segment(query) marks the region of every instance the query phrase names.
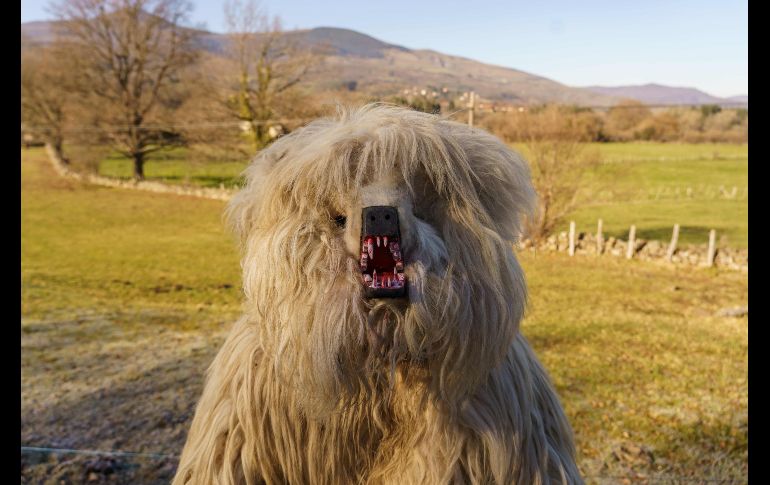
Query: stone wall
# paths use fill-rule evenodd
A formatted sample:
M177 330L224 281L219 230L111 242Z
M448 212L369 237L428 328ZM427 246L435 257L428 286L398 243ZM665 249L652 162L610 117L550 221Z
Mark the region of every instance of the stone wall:
M671 264L697 266L707 266L708 244L694 245L679 245L674 253L671 262L666 260L669 243L653 240L636 239L633 258L643 260L655 260ZM628 245L628 241L610 237L605 238L600 248L595 235L590 233L580 233L576 235L575 255L595 255L599 253L603 256L626 257ZM744 271L748 271L748 249L721 248L717 247L714 266ZM521 241L518 247L522 249L554 251L567 253L569 248L569 239L566 231L559 234L551 236L537 245L528 240Z
M197 187L177 185L171 185L153 181L146 181L124 180L92 174L84 174L73 171L65 164L50 145L46 145L46 151L55 171L61 176L90 183L96 185L117 188L190 196L224 201L229 200L237 191L233 189Z

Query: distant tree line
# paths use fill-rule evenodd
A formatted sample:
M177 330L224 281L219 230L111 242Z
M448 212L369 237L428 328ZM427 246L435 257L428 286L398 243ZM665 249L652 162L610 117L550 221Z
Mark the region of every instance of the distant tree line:
M721 108L717 105L709 105L686 107L650 108L638 101L626 100L606 111L570 106L562 106L558 108L561 117L578 132L583 141L606 142L649 141L702 143L707 142L748 143L748 109ZM481 113L478 117L480 125L509 142L525 141L533 119L549 107L535 106L520 111L489 113Z

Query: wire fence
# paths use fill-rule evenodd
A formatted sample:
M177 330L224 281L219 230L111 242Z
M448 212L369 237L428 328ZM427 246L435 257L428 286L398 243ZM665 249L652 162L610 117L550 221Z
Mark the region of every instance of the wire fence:
M198 129L229 128L233 128L244 129L245 123L250 126L297 125L303 125L317 118L302 118L300 119L279 119L267 121L257 121L253 122L235 121L196 122L178 123L162 123L142 124L141 126L126 124L109 124L97 126L91 125L73 125L64 127L62 131L65 133L117 133L132 129L139 129L149 131L186 131ZM23 132L32 134L39 133L44 133L51 130L41 126L29 125L23 124L21 128Z
M152 130L162 130L173 131L218 128L241 127L246 123L254 126L277 125L303 125L317 118L298 118L296 119L279 119L259 121L249 121L239 120L206 122L200 121L184 123L155 123L141 125L141 129ZM480 113L500 111L514 113L527 111L539 106L530 104L497 106L493 103L486 102L464 107L459 107L443 115L446 119L475 110ZM138 128L134 125L126 124L110 124L97 127L85 125L67 127L64 131L72 133L106 133ZM710 103L702 103L700 104L645 104L645 108L655 109L672 108L699 108ZM603 111L613 109L639 109L637 105L592 105L578 107L582 109ZM748 103L740 102L733 103L718 103L722 108L748 109ZM47 131L45 127L23 125L22 130L34 133Z
M695 186L665 186L661 185L648 188L643 188L632 191L621 192L608 189L590 192L591 201L582 206L586 207L615 206L633 204L642 204L657 201L709 200L747 201L749 195L748 186L731 186L702 184Z
M727 484L747 483L746 479L714 477L690 476L666 473L657 473L648 475L643 473L625 475L615 474L586 474L582 475L584 479L606 480L614 480L618 483L638 483L651 484L674 483L704 483ZM21 453L65 454L70 455L93 456L123 457L128 458L136 457L156 459L171 459L178 460L179 456L174 454L118 451L104 450L87 450L62 448L21 446Z
M65 454L100 456L136 457L142 457L158 459L179 459L178 455L159 453L133 452L121 451L91 450L87 450L63 448L41 447L21 446L21 453L42 453Z

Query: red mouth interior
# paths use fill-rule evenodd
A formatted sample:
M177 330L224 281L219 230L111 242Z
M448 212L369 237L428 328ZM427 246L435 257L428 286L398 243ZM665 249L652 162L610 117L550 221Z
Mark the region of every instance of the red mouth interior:
M399 238L394 236L366 235L362 240L362 248L360 258L360 265L363 283L366 287L382 289L399 289L404 287L405 281L404 266L401 251Z

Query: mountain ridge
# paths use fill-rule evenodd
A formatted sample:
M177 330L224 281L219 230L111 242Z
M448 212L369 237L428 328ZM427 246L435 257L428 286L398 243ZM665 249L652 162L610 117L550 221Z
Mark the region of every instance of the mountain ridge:
M321 27L312 29L287 31L283 34L308 48L323 48L327 54L308 82L311 87L318 89L351 89L378 96L391 96L412 88L440 91L444 88L452 92L475 91L480 100L509 103L532 104L555 102L582 105L611 106L617 99L579 88L574 88L540 76L510 68L485 64L474 60L426 49L412 49L382 41L363 33L352 30L333 27ZM35 21L21 24L23 44L45 44L54 40L54 21ZM199 47L215 55L225 53L226 34L202 31Z
M564 103L585 106L609 107L627 96L622 87L572 87L539 75L508 67L483 63L469 58L444 53L430 49L413 49L390 43L351 29L324 26L316 28L286 31L282 34L306 49L324 49L325 55L322 64L308 81L316 89L352 89L380 96L394 95L413 88L440 90L444 88L456 92L475 91L481 99L506 104ZM45 44L54 41L54 21L34 21L21 24L22 39L32 44ZM225 54L227 35L191 28L200 33L200 48L215 55ZM687 99L705 99L696 103L670 102L659 104L723 104L728 101L698 91L702 96L691 96ZM652 85L661 88L670 88L662 85Z
M600 94L634 99L652 105L703 104L737 105L742 104L748 104L748 95L743 94L729 97L720 97L712 95L693 87L669 86L656 83L647 83L638 85L608 86L586 86L585 88Z

